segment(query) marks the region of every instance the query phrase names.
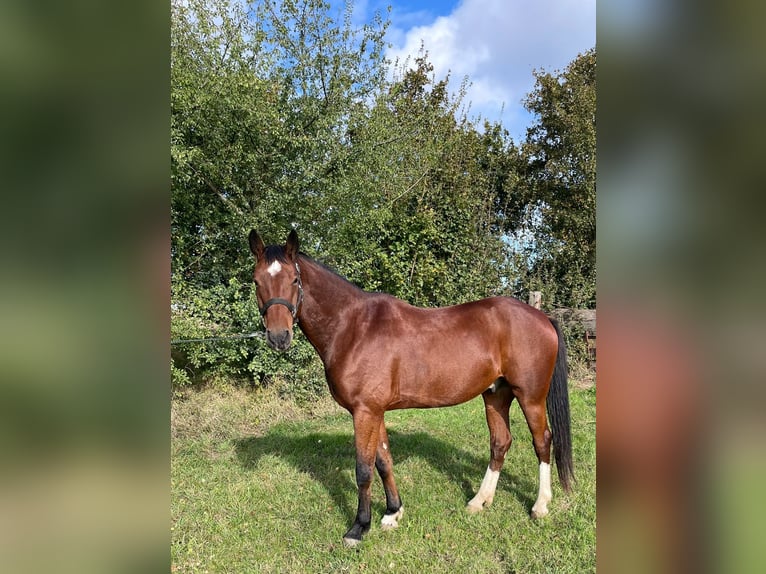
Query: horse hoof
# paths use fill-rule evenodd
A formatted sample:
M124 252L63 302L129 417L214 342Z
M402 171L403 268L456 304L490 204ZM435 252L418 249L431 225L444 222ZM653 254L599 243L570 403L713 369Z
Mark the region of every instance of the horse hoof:
M387 514L382 517L381 522L381 526L382 530L390 530L398 527L398 520L402 517L403 513L403 507L400 507L396 513L392 514Z
M469 503L466 507L466 511L470 514L475 514L481 512L484 508L483 504L473 504Z
M539 519L544 517L549 514L547 513L549 512L547 508L539 509L535 509L533 508L531 512L531 518L535 519Z
M348 548L353 548L357 546L357 545L362 541L358 539L348 538L344 537L343 540L344 545Z

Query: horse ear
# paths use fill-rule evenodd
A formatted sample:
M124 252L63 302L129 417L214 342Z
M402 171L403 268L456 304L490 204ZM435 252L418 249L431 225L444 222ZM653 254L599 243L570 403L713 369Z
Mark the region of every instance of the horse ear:
M251 230L249 234L249 243L251 251L256 258L257 259L262 259L265 250L265 246L263 241L259 235L255 230Z
M291 260L295 260L297 258L299 250L299 241L297 233L293 228L289 234L285 247L286 254Z

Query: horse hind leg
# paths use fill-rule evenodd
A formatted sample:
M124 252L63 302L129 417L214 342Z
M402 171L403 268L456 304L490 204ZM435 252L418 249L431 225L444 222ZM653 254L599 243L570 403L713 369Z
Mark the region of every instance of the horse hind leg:
M490 431L490 461L478 492L468 503L466 508L469 513L475 513L490 505L493 501L501 469L503 465L505 456L512 442L509 421L509 411L513 396L509 385L503 381L483 393L487 423Z
M403 514L403 507L394 478L393 471L393 462L387 432L384 423L381 423L378 447L376 454L375 466L382 480L386 498L386 511L381 520L381 525L382 529L387 530L398 527L399 521Z
M550 463L550 455L552 435L548 427L546 414L545 401L529 401L519 397L519 403L527 421L528 426L532 435L534 448L539 462L539 486L538 495L531 511L531 518L541 518L548 514L548 504L552 498Z

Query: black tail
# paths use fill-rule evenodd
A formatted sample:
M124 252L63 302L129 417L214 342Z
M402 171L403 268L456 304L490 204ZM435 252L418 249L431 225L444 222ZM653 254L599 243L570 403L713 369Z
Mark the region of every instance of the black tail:
M552 433L553 448L559 479L563 488L568 493L571 489L571 482L574 477L573 469L569 403L567 382L568 372L567 352L563 335L556 320L550 319L558 335L558 353L547 398L547 411Z

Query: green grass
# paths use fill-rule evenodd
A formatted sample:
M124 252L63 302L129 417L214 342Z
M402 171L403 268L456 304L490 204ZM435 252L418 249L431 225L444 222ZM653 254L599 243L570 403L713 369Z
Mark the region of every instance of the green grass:
M389 412L386 416L395 474L405 508L398 530L381 531L380 519L385 509L383 489L377 476L373 488L373 525L361 545L353 549L344 548L341 539L357 511L351 417L326 397L307 407L298 406L267 391L196 391L172 402L172 571L177 572L285 573L302 572L530 572L581 573L595 571L595 389L570 389L576 482L573 492L565 497L555 477L549 517L535 522L528 515L537 493L537 463L526 424L517 404L512 405L511 426L514 442L507 456L493 505L473 516L463 510L482 480L489 456L488 435L481 398L453 408Z

